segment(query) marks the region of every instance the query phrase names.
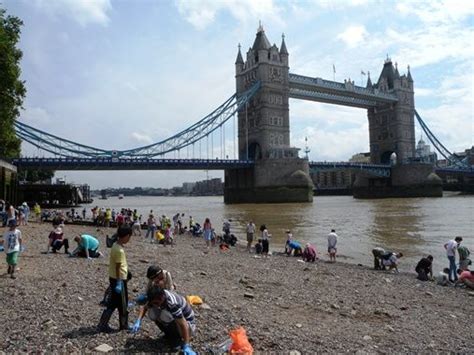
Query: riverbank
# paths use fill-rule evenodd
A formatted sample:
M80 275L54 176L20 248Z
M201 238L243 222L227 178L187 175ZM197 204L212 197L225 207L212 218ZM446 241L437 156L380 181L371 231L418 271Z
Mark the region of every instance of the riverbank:
M240 325L245 327L255 350L287 353L293 349L303 353L359 351L376 352L473 352L474 336L471 330L474 319L474 299L468 290L442 287L417 281L412 274L394 274L372 270L369 266L371 258L367 256L367 267L340 263L330 264L323 261L313 264L300 263L296 258L276 256L267 259L255 258L240 246L224 253L215 248L206 253L203 240L179 235L174 248L148 244L139 237L133 237L126 250L129 267L134 276L129 285L130 298L136 296L144 289L146 268L154 262L171 271L181 295L200 295L209 307L195 307L197 322L197 333L193 341L193 348L200 353L226 339L229 330ZM126 333L96 334L95 328L102 309L98 304L108 283L107 272L109 249L105 248L106 228L97 232L94 227L66 225L65 234L71 240L76 233L90 233L98 236L106 257L93 260L68 258L63 254L41 254L46 248L50 224L32 224L21 228L27 250L20 256L18 277L15 281L7 278L4 254L0 258L0 299L4 300L0 317L0 349L7 353L18 352L88 352L102 344L109 344L114 351L139 352L158 352L162 349L157 328L149 319L144 320L142 330L135 336ZM130 323L136 319L137 308L130 313ZM117 327L117 314L113 315L111 326Z

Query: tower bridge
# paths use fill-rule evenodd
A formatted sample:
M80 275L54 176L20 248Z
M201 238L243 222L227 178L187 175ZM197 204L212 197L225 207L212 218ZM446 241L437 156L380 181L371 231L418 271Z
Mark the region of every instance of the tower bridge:
M458 170L463 167L469 170L472 176L472 166L466 167L439 142L416 112L414 104L414 84L409 67L406 74L400 75L397 65L387 58L377 81L373 84L369 76L365 87L355 85L351 80L339 82L305 76L289 72L289 56L284 37L279 48L270 44L262 27L259 27L253 44L246 53L245 60L239 47L235 64L236 93L204 118L182 131L162 141L142 147L125 150L110 150L95 148L64 139L17 121L15 127L19 138L54 156L47 158L20 158L13 161L17 166L67 170L86 170L217 169L225 171L225 190L224 199L226 203L282 202L310 202L313 198L313 184L310 177L310 170L346 168L358 171L354 187L354 196L362 198L381 197L442 196L441 180L434 173L434 166L414 161L415 153L415 115L430 140L442 155ZM369 124L370 164L330 163L311 162L298 156L298 148L291 146L289 104L290 98L361 108L366 110ZM236 124L235 156L229 160L225 150L225 124ZM209 145L213 145L214 135L220 132L221 156L215 159L213 147L209 156ZM195 159L194 148L199 143L199 154L203 142L207 151L207 159ZM193 156L180 159L179 153L192 148ZM172 152L179 157L170 159Z

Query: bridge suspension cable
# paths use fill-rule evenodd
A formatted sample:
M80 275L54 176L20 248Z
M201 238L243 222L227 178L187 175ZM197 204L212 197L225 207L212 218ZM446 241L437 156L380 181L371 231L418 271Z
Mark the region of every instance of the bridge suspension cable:
M438 139L431 131L415 109L415 115L421 127L430 141L438 152L448 161L450 165L461 167L467 166L467 163L462 161L460 158L450 152Z
M132 149L124 150L110 150L102 149L74 142L57 136L38 129L21 122L15 121L15 129L18 137L38 148L51 153L56 156L82 158L151 158L161 156L171 152L175 152L192 145L194 154L194 144L199 142L199 155L201 158L201 141L207 137L213 132L220 128L235 115L238 111L242 109L257 92L260 88L260 82L256 82L253 86L239 95L235 94L233 95L211 113L184 130L166 139L156 143Z

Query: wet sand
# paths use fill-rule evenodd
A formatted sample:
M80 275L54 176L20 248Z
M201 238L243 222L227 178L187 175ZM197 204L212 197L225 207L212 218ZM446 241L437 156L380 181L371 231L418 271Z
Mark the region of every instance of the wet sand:
M193 349L201 353L227 338L229 330L240 325L245 327L255 350L288 353L293 349L303 353L328 352L378 352L383 353L448 352L472 353L474 338L472 327L474 316L474 293L464 289L437 286L432 282L418 282L413 274L375 271L370 268L371 258L367 255L367 266L359 266L342 263L328 264L326 254L315 264L300 263L295 257L273 256L263 260L245 251L243 237L239 235L240 245L224 253L215 248L206 253L203 240L186 236L178 236L174 248L150 244L141 237L133 237L126 250L130 270L134 276L129 285L129 296L133 298L144 290L146 269L154 262L172 272L180 294L201 296L208 307L194 307L197 320L197 333L192 342ZM163 346L158 328L148 318L143 321L141 331L136 335L120 332L109 334L99 334L94 331L102 310L98 304L108 283L107 269L109 250L105 246L105 234L112 234L114 230L83 226L65 226L65 235L74 247L73 236L78 233L98 235L105 257L93 260L70 258L62 253L44 255L51 224L32 224L21 228L26 251L20 256L18 278L12 281L6 274L5 254L0 254L0 297L2 304L0 315L0 349L7 353L20 352L89 352L99 345L108 344L117 352L165 352L171 350ZM130 323L136 319L138 308L130 310ZM110 326L118 327L118 317L115 313Z

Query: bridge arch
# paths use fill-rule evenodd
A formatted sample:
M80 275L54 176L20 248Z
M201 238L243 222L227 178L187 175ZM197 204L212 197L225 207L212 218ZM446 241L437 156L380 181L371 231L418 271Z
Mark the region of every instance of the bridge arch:
M251 160L258 160L262 159L262 151L259 143L255 142L253 142L249 144L248 151L248 159Z

